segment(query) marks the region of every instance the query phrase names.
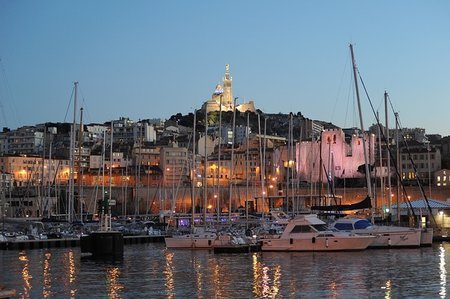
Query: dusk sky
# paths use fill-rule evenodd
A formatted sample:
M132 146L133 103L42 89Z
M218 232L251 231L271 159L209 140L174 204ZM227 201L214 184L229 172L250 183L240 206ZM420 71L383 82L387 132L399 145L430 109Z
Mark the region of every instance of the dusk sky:
M357 63L375 107L384 117L383 92L387 89L404 127L423 127L429 133L450 134L450 1L189 1L34 1L0 0L0 126L16 127L51 121L64 121L74 81L79 81L80 97L84 99L85 122L103 122L123 116L136 120L147 118L167 118L178 112L185 114L191 112L209 98L224 74L226 64L230 64L234 94L241 101L254 100L257 108L269 113L301 112L305 117L332 122L341 127L359 126L356 107L354 102L349 43L354 44ZM362 97L366 127L375 121L366 98ZM65 121L71 121L71 111Z

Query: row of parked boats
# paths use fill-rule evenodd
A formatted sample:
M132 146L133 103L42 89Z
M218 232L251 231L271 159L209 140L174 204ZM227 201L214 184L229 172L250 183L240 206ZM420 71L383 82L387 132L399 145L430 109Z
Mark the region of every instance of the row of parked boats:
M217 247L234 247L260 245L262 251L344 251L363 250L367 248L386 248L432 246L433 229L427 229L393 226L382 226L374 225L366 219L352 218L342 218L329 225L313 214L306 215L299 215L292 219L281 218L270 226L269 230L256 227L252 232L248 230L244 233L226 230L220 231L197 228L187 234L176 234L165 238L166 248L183 249L213 249Z

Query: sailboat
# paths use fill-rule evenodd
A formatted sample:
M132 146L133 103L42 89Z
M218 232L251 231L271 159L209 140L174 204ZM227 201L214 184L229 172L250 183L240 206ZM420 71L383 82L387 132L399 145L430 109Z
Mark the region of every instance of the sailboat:
M216 232L206 228L206 218L204 219L205 223L205 227L195 227L195 190L194 186L195 168L195 143L196 121L196 109L194 112L193 137L193 144L192 159L193 163L192 172L192 178L191 182L192 186L191 209L191 229L190 233L186 234L176 234L165 238L165 243L167 248L178 249L211 249L215 240L216 240L217 236ZM206 150L205 152L205 158L206 156ZM206 145L206 138L205 143Z
M376 236L375 241L369 246L374 248L387 247L419 247L421 239L421 231L420 229L395 226L380 226L372 225L372 222L365 219L350 218L338 219L331 227L341 231L345 231L361 235L371 235ZM367 184L368 194L366 198L372 198L371 181L364 135L364 129L361 106L359 94L357 75L357 68L354 56L353 45L350 43L350 49L353 67L353 73L360 123L360 128L363 135L363 144L365 163L365 171Z

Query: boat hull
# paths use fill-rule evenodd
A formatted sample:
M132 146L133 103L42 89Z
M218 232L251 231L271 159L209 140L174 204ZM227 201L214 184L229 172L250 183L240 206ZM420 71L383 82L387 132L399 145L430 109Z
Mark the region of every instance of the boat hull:
M165 243L167 248L180 249L212 249L216 236L198 237L191 236L187 236L183 236L165 237Z
M366 249L373 241L375 237L365 236L351 236L347 237L316 237L297 239L266 239L262 241L262 251L311 251L315 252L320 251L357 251Z
M370 233L376 237L373 243L368 248L413 248L420 247L421 243L421 229L416 229L394 230L390 229L382 230L384 229L380 229ZM355 232L358 234L363 234L365 233L359 232Z

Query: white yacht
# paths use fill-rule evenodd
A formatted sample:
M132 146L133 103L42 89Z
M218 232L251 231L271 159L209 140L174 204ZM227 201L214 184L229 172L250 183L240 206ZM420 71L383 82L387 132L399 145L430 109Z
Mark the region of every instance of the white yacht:
M313 214L301 215L289 221L281 235L273 235L262 239L262 251L340 251L363 250L367 248L372 243L375 238L372 236L366 236L356 235L351 233L334 231L329 228L326 223L319 219Z
M352 218L342 218L334 222L331 227L341 231L351 232L359 235L374 236L376 237L373 243L368 247L375 248L384 248L407 247L420 247L421 243L421 229L417 228L402 227L396 226L383 226L373 225L368 219Z
M199 228L195 228L195 230L193 233L177 235L174 235L170 237L165 237L165 243L167 248L180 249L212 249L212 248L217 237L217 233L213 231L207 231L203 229Z

